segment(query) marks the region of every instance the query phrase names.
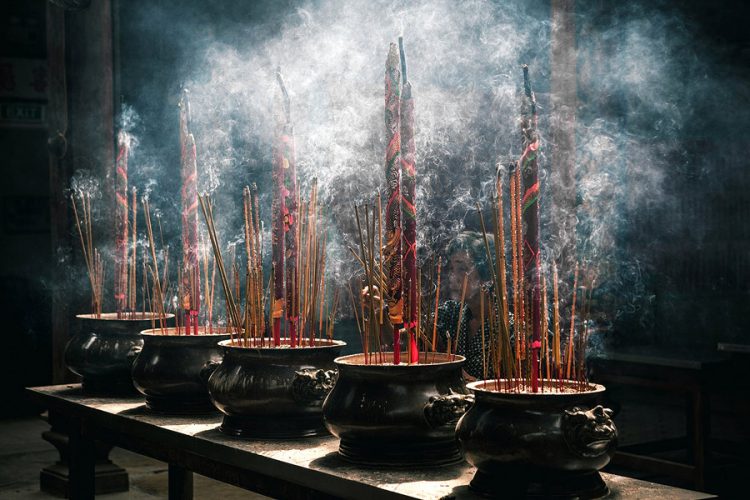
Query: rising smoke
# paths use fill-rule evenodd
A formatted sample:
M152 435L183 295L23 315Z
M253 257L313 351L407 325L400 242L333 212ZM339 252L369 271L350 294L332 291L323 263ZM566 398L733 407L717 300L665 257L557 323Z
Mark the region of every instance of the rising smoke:
M123 90L137 111L146 117L130 132L142 141L131 159L132 177L164 213L167 240L179 241L177 107L179 87L184 83L191 92L201 191L212 193L217 203L218 228L224 242L240 241L240 189L249 182L259 183L264 220L269 218L271 155L274 121L275 68L280 65L291 96L299 176L303 194L317 176L330 229L331 273L344 282L356 268L345 251L353 241L353 203L371 203L384 186L383 70L389 42L403 34L416 103L417 183L420 256L442 251L461 230L478 228L474 205L490 206L496 167L520 156L519 114L522 64L529 64L540 110L540 132L546 152L542 167L544 224L556 215L545 212L546 200L556 188L549 129L556 121L550 114L550 4L542 1L369 1L319 0L295 5L264 3L249 7L178 2L138 3L121 14L125 33L121 33ZM576 255L597 277L601 323L613 326L619 321L644 333L655 329L655 291L665 238L680 237L686 223L677 217L665 217L683 202L669 179L690 174L705 178L708 161L685 154L685 138L705 132L700 122L711 123L713 135L728 129L719 103L748 97L741 78L716 71L719 57L712 45L692 43L697 35L688 20L662 3L642 2L622 5L579 5L576 12L578 104L576 128ZM688 241L699 245L710 232L705 223L688 234ZM549 258L560 255L557 240L545 237L545 225L541 233ZM138 55L164 56L146 73ZM714 191L722 188L717 179L711 179Z

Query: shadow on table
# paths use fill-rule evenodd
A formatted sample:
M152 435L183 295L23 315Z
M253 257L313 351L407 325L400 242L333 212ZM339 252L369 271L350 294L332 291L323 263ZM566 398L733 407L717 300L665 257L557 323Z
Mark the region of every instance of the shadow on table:
M386 467L372 467L353 464L341 458L337 451L333 451L310 462L310 467L316 469L334 471L338 474L349 472L360 478L366 478L370 481L377 482L384 480L391 483L444 480L449 480L462 476L465 470L466 464L462 462L458 464L440 467L410 467L406 468L402 466Z
M227 435L221 432L217 423L217 427L198 432L194 436L214 442L237 446L250 450L255 453L301 450L310 450L321 446L331 439L331 436L325 436L295 439L282 439L274 440L236 437Z
M158 425L204 424L214 424L219 425L220 421L220 413L216 413L197 415L165 414L152 411L144 403L137 406L122 410L116 413L121 415L143 419Z

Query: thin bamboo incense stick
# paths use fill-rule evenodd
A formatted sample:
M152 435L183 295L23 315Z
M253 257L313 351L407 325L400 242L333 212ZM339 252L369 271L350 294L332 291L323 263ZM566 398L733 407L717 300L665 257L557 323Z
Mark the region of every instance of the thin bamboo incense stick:
M365 250L364 240L359 213L359 207L355 204L355 215L359 236L359 241L361 253L361 259L364 265L365 271L365 276L367 280L369 296L371 319L372 321L372 313L374 310L374 297L373 299L374 292L372 274L369 268L367 254ZM366 342L365 351L367 353L370 341L369 328L372 326L368 324L368 326L365 330L365 338ZM364 311L362 311L363 317L364 322Z
M411 361L415 363L418 362L419 341L421 332L420 326L421 312L422 314L421 307L422 285L421 278L422 278L420 270L417 270L416 277L417 275L417 287L415 297L416 295L416 317L415 315L416 323L414 326L415 332L415 340L414 347L417 351L417 356L410 358L410 362ZM424 347L425 351L427 350L425 345Z
M500 170L498 170L496 181L496 192L497 196L496 209L496 226L499 237L499 246L496 241L496 251L499 252L497 259L498 272L500 279L500 293L502 298L501 303L504 309L501 313L504 321L506 333L510 331L508 313L508 301L506 265L506 250L504 218L503 201L503 192L501 180Z
M517 253L518 249L516 240L517 236L516 224L517 224L515 207L517 194L516 189L515 176L511 176L510 181L510 204L511 212L510 216L511 226L511 265L513 296L514 340L514 354L517 367L520 366L520 361L521 327L521 319L519 295L519 284L518 262Z
M549 339L549 322L548 305L547 301L548 297L547 286L546 273L542 273L541 276L542 298L542 310L543 314L542 319L542 345L543 343L542 352L544 359L546 372L544 378L551 379L550 364Z
M439 301L441 281L441 276L442 256L438 258L437 279L437 284L435 296L435 305L434 310L433 321L432 340L433 352L435 352L437 347L437 323L438 317Z
M132 224L131 222L132 233L131 256L130 263L129 292L128 307L133 315L134 314L137 306L137 228L137 190L134 186L131 190Z
M568 351L566 355L566 378L571 378L572 361L574 350L575 317L576 297L578 282L578 263L576 263L574 277L573 293L571 305L571 312L570 331L568 341Z
M462 293L460 305L458 321L456 329L456 349L458 348L460 337L461 330L460 329L463 317L464 311L465 300L468 283L468 273L464 277L462 289Z
M553 348L553 356L557 377L561 377L561 330L560 325L559 302L558 280L558 276L556 263L553 263L553 327L554 331Z
M206 223L210 240L214 251L214 255L220 275L222 285L224 289L228 315L234 326L235 330L235 335L239 337L241 330L241 322L236 307L232 293L232 289L225 269L214 225L213 220L213 214L210 202L210 197L198 195L199 201Z
M162 291L161 283L159 277L159 273L158 262L156 254L148 199L144 198L142 201L144 208L144 215L146 222L147 232L152 260L154 275L154 282L156 293L154 299L156 300L158 308L160 327L163 333L165 325L164 297Z
M103 267L99 266L97 258L98 252L95 252L93 246L93 237L91 233L90 199L87 193L81 194L81 201L83 217L83 221L80 220L75 198L71 194L71 199L76 226L80 241L83 255L91 288L91 300L93 313L98 317L101 315L101 310L102 298L100 294L101 290L99 283L102 278L100 274L100 267L103 274Z
M522 194L521 172L520 168L516 168L515 172L516 188L516 195L515 199L516 203L515 209L516 225L517 265L519 293L519 310L520 314L519 321L521 334L520 339L520 356L522 360L526 360L526 342L528 334L527 330L528 326L526 310L526 280L524 275L523 248L523 231L522 210L521 206L523 193Z
M384 284L385 283L383 269L383 249L382 210L382 201L380 192L378 191L377 195L378 213L378 242L379 256L378 260L379 266L379 274L381 282L381 294L383 294L385 289ZM380 307L379 320L380 325L383 325L384 317L383 318L384 307Z
M482 289L480 292L480 309L481 327L482 358L483 376L483 380L487 380L487 362L485 348L485 313L484 309L485 301L485 293Z

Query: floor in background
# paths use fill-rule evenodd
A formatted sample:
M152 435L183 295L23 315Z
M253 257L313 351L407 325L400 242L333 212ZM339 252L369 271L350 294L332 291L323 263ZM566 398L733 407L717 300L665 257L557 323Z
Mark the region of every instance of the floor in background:
M49 428L48 424L38 416L0 421L0 497L4 500L37 499L51 499L56 497L39 491L39 472L42 468L55 462L59 457L54 447L42 439L41 433ZM113 461L128 471L130 478L130 491L126 492L96 496L105 500L121 500L162 499L167 498L167 464L117 448L109 455ZM194 478L195 499L208 498L219 498L223 500L246 499L265 499L266 497L207 478L196 474Z

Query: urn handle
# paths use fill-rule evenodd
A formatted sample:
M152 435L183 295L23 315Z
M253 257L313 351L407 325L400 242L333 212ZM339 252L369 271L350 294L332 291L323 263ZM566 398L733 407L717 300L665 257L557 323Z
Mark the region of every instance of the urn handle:
M590 409L575 406L564 412L561 424L564 440L571 451L581 457L590 458L595 458L606 454L616 446L618 433L612 418L614 413L611 409L598 405Z
M218 367L221 363L220 361L209 360L211 361L206 362L201 369L200 373L200 377L203 382L207 383L209 378Z
M338 374L337 370L311 369L303 369L296 372L291 387L292 396L295 401L303 405L313 405L320 404L331 390L335 384Z
M129 350L126 355L127 359L132 363L142 350L143 346L141 345L133 345Z
M432 396L424 408L424 414L426 419L430 426L434 428L457 422L460 417L469 409L474 402L474 396L471 394L465 394L455 393L451 391L448 395Z

